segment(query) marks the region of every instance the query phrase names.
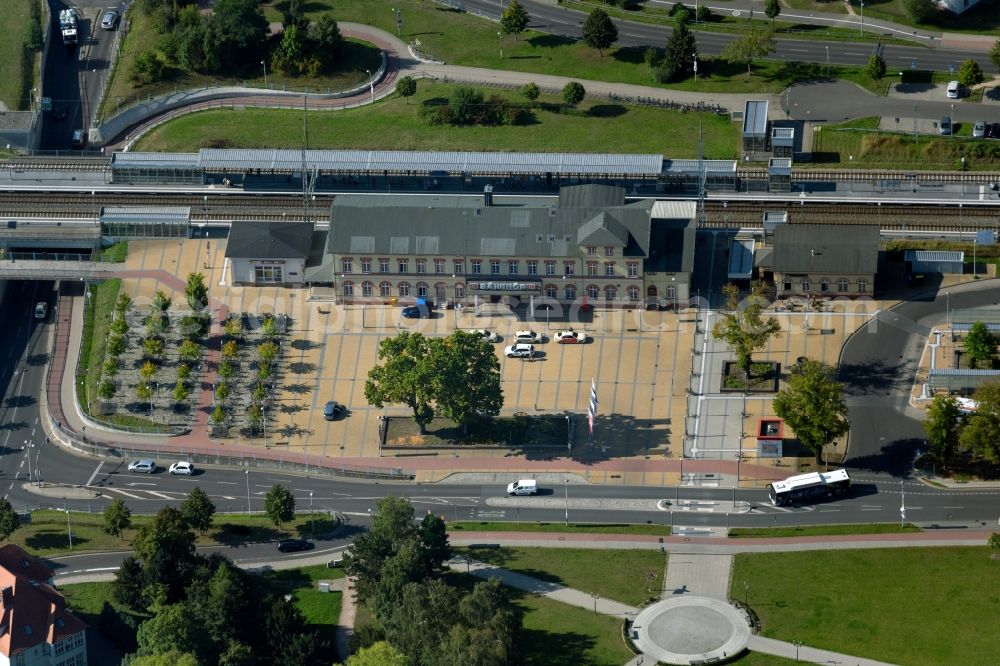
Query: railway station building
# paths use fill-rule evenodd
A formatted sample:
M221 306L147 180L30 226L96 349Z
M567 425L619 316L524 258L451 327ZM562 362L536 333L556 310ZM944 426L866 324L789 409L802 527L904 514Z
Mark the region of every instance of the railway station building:
M412 303L421 298L437 307L468 306L489 303L549 303L560 308L586 305L623 308L660 307L687 301L693 264L695 204L691 202L626 201L624 188L605 185L579 185L560 188L558 197L530 198L505 197L496 201L488 190L481 196L339 195L332 206L327 252L332 259L332 281L339 301L346 303Z
M879 229L873 225L827 225L781 224L774 227L774 243L770 261L777 297L803 296L814 297L850 297L873 296L879 251Z
M231 265L230 282L235 285L276 285L299 286L305 282L306 262L313 244L314 228L313 223L253 222L235 222L231 227L225 256Z

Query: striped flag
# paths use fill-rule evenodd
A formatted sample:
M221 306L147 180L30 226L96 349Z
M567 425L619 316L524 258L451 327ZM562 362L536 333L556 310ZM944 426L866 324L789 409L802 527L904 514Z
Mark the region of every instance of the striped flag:
M592 384L588 412L588 418L589 432L591 436L593 435L594 425L597 407L599 403L597 396L595 381L592 378Z

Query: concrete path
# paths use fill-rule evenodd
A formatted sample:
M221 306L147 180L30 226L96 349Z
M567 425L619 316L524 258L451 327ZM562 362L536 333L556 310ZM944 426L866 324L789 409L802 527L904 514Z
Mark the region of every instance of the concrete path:
M468 573L478 578L485 579L498 578L504 585L550 599L596 612L603 615L609 615L625 619L633 617L637 614L639 609L613 600L593 596L589 593L584 592L477 561L460 558L452 559L446 563L452 570L463 573Z
M793 643L767 638L757 635L751 635L747 644L748 649L754 651L800 661L822 664L840 664L854 666L892 666L885 662L859 657L851 656L801 645L797 646Z
M663 598L682 595L698 595L727 601L729 597L729 584L733 558L733 554L700 554L699 553L671 553L667 566L667 575L664 583Z

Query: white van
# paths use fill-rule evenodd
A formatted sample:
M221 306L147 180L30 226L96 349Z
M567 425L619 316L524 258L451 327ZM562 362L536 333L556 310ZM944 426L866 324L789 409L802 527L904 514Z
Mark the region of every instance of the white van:
M538 491L537 480L523 479L510 483L507 487L507 493L510 495L530 495L536 495Z

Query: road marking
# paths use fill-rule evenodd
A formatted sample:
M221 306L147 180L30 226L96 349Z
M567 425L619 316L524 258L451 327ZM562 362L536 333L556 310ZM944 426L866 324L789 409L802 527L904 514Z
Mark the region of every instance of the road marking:
M371 517L371 514L367 512L353 512L341 511L340 514L348 516L352 516Z
M880 511L882 507L862 507L861 510L864 511Z
M154 496L164 499L171 500L175 498L160 492L150 490L148 491L144 491Z
M149 499L138 495L134 494L115 488L111 488L97 487L100 491L105 492L114 492L119 493L127 497L134 499Z
M236 484L238 483L234 482L216 481L217 484L224 485L238 485Z
M90 486L101 469L104 463L102 460L97 466L92 475L84 485L86 486Z

